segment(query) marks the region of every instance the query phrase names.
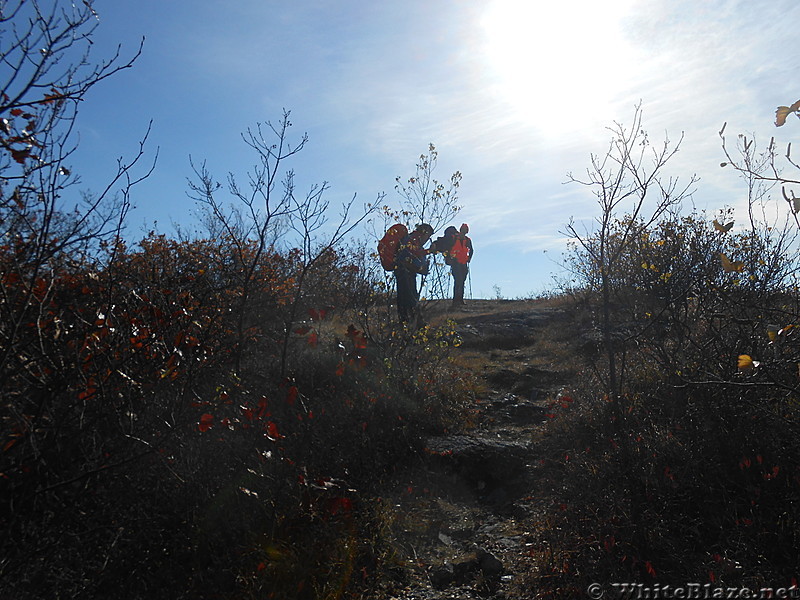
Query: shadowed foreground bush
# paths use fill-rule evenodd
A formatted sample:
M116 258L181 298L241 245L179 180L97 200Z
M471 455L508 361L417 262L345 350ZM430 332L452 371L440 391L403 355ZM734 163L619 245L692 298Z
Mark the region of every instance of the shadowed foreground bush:
M542 597L572 597L584 593L590 583L625 582L682 585L692 582L716 586L789 587L800 582L800 417L799 350L793 335L800 313L794 281L795 262L784 243L787 233L767 229L735 235L717 231L710 222L695 216L642 228L642 236L623 251L614 276L610 345L588 330L579 332L575 348L583 353L588 378L563 400L550 425L550 514L540 528L543 543L534 552L536 566L525 582ZM621 391L615 399L606 391L608 356L613 353L620 371ZM585 304L575 309L596 315L604 309L591 284L580 292ZM735 268L727 268L720 252L740 259ZM580 252L575 262L587 266Z
M0 521L5 534L0 544L0 596L20 598L65 597L166 598L332 598L373 585L383 551L370 492L419 451L421 436L452 426L459 407L448 408L470 380L446 359L449 345L438 330L428 328L415 336L380 325L382 338L371 338L351 323L352 314L334 303L368 298L368 280L357 279L363 268L332 253L319 269L306 274L307 295L296 287L298 265L292 253L268 252L260 259L246 303L242 299L240 272L225 240L178 241L151 235L135 251L117 245L110 266L102 267L90 260L53 261L47 273L29 272L4 248L4 293L2 338L7 344L2 376L2 452L0 456ZM360 312L373 310L362 302Z

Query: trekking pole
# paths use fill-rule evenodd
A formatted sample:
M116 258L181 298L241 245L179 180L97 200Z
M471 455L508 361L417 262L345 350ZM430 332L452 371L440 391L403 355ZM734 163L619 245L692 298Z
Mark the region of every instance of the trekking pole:
M474 299L473 298L471 283L471 270L468 270L469 291L469 295L470 299Z

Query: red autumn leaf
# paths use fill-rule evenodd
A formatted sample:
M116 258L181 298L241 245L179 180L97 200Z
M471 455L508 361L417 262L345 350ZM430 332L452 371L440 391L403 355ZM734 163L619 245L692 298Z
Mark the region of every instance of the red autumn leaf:
M344 362L340 362L337 367L335 374L340 377L344 375L345 371L345 364Z
M55 87L51 87L50 94L45 95L43 100L38 103L41 104L46 104L63 101L69 96L61 92Z
M352 341L356 349L357 348L367 348L367 341L364 337L361 331L357 330L352 324L350 324L347 331L347 335Z
M328 513L332 516L337 514L341 512L346 514L352 512L353 504L351 498L341 497L332 499Z
M78 400L85 400L90 398L96 394L97 390L95 387L91 386L84 390L78 394Z
M308 313L312 320L313 321L320 321L324 319L327 314L327 309L316 309L312 308L308 309Z
M288 388L286 397L286 401L289 405L293 405L297 399L298 393L298 388L293 385Z
M13 116L19 116L23 114L23 110L18 108L17 108L10 110L10 114Z
M317 347L319 339L318 335L316 332L312 332L310 336L308 338L308 344L313 347Z
M204 413L200 418L198 429L202 432L206 432L211 428L213 424L214 416L208 413Z
M284 437L279 432L277 426L274 422L269 422L267 426L267 431L268 435L271 439L276 440L280 439Z
M645 566L648 574L652 576L652 577L656 577L656 572L651 562L650 561L646 561Z
M303 326L295 329L294 332L299 335L306 335L310 330L311 332L311 328L307 326Z
M11 153L12 157L16 162L20 164L24 164L27 158L32 158L30 147L22 150L11 149Z

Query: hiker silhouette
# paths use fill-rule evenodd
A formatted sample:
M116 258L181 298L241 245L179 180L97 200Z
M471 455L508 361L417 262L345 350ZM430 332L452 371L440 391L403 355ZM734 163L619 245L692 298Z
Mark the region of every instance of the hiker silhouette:
M419 298L419 292L417 288L417 274L428 274L428 250L423 247L433 235L433 229L428 223L422 223L400 241L397 249L394 272L396 279L398 315L401 322L405 323L417 317L417 306Z
M469 270L468 266L473 254L472 240L466 235L469 230L468 224L462 224L458 231L453 225L446 228L443 235L435 240L431 246L432 250L443 254L447 265L451 267L451 272L454 282L452 307L459 307L465 305L464 296L465 283Z

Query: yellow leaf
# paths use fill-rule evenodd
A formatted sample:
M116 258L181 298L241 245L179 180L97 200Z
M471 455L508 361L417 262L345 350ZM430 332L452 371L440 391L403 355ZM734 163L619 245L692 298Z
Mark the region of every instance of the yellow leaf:
M779 127L785 124L786 119L790 113L796 113L800 108L800 99L790 106L779 106L776 110L776 118L775 125Z
M721 233L725 233L729 232L732 227L733 227L734 223L733 221L727 224L721 224L718 220L714 219L712 223L714 227L717 231Z
M775 325L767 325L767 333L768 337L771 342L775 342L778 338L778 334L779 328Z
M738 367L739 371L746 372L752 371L755 365L753 359L748 355L739 355L738 360Z
M731 261L725 254L721 253L719 254L722 265L724 271L728 273L733 272L742 272L744 269L744 263L740 261Z

